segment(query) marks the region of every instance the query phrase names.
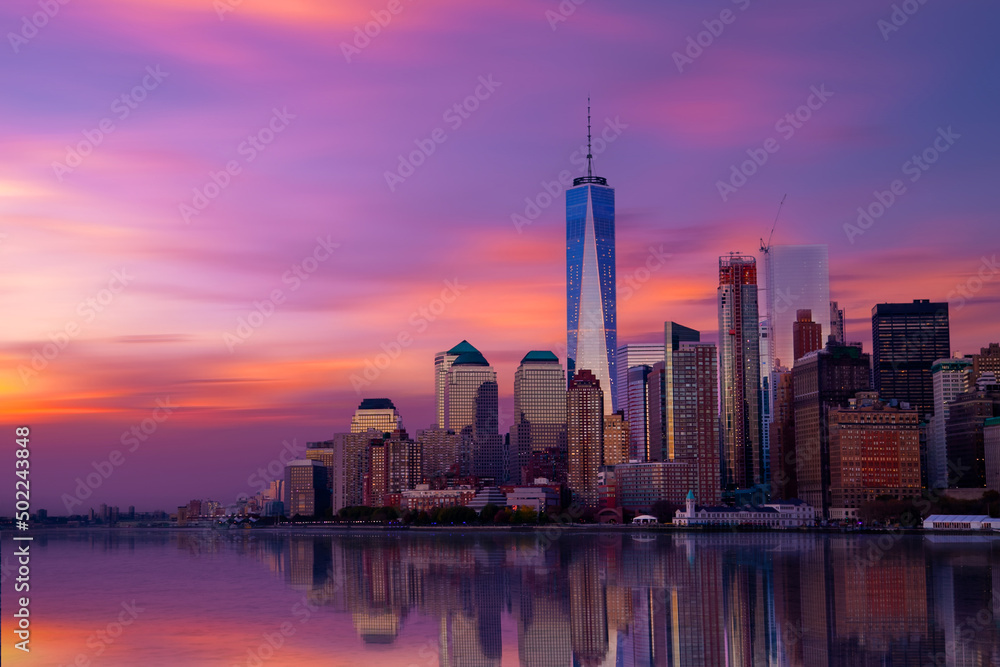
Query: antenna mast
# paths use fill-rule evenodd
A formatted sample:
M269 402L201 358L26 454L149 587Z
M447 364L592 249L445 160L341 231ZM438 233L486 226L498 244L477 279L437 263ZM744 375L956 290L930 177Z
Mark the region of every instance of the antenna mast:
M588 159L588 177L592 177L592 160L593 158L591 146L591 102L589 94L588 97L588 113L587 126L588 148L587 161Z

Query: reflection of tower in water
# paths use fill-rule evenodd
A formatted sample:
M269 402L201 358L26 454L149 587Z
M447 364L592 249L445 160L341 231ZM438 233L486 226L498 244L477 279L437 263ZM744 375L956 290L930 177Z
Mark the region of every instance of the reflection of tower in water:
M497 565L487 568L476 568L474 577L465 576L458 582L457 603L442 616L440 665L444 667L499 667L502 649L501 626L501 615L504 593L503 574Z
M537 574L530 570L525 573L521 583L518 612L518 640L520 664L535 667L563 667L571 660L572 650L569 628L570 621L567 603L567 591L560 578L545 570Z

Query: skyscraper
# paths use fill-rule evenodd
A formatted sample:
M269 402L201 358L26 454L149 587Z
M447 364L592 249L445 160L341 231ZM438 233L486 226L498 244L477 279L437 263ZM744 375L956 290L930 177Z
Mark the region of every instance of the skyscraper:
M351 433L362 433L372 428L381 433L390 433L402 428L401 418L390 398L371 398L363 399L352 418L351 425Z
M649 440L649 413L647 383L652 370L650 365L639 365L628 368L627 381L624 386L624 398L623 405L625 417L630 426L629 460L646 460ZM620 392L624 385L619 384Z
M437 428L447 429L448 419L448 404L446 396L448 372L452 363L463 353L478 351L466 339L447 351L439 352L435 355L435 364L434 368Z
M504 481L506 473L503 457L502 439L498 433L498 390L495 371L482 354L470 345L471 350L463 352L452 361L447 375L446 392L448 429L460 435L460 473L494 478L497 483Z
M598 473L603 461L604 416L605 395L595 374L585 368L575 374L566 393L567 436L568 446L568 485L576 498L586 506L596 507L598 503Z
M614 189L608 186L605 178L593 175L592 155L590 151L590 118L588 105L588 136L587 175L574 179L573 186L566 191L567 247L567 372L570 379L581 369L590 370L604 389L604 414L612 414L617 408L615 355L617 346L615 246L615 210Z
M877 304L872 310L873 364L874 387L883 400L899 399L917 408L921 419L933 412L933 388L930 371L935 360L951 357L949 327L948 302L933 303L925 299L911 303Z
M722 396L721 430L723 449L723 487L728 490L749 489L764 482L765 467L760 437L760 364L758 307L756 259L733 253L719 258L718 314L719 318L719 368Z
M791 369L794 360L793 355L792 325L798 309L810 309L821 330L821 345L826 343L826 339L831 333L829 287L828 251L826 245L773 245L764 253L767 299L767 316L771 329L771 358L773 367L780 364Z
M566 446L566 392L564 371L556 355L549 351L530 351L522 359L514 377L515 422L511 429L510 480L515 483L530 483L531 479L524 479L523 474L528 465L532 452L539 452L552 448L558 448L564 451Z
M947 464L946 431L950 404L958 394L963 393L969 386L972 360L965 358L938 359L932 364L931 373L933 396L933 415L928 426L927 441L927 478L929 488L947 488L948 468Z
M645 382L653 365L663 360L664 348L662 344L632 343L619 346L616 352L615 361L617 369L616 388L618 394L617 401L617 408L623 411L625 419L630 425L630 458L645 460L645 453L648 442L648 428L647 423L648 411Z

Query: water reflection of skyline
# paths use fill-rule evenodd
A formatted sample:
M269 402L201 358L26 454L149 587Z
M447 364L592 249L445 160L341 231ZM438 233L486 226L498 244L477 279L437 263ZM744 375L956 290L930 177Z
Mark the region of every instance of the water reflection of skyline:
M992 605L1000 590L1000 553L990 540L911 537L894 541L886 551L878 547L877 538L773 534L662 536L647 542L616 534L565 536L550 543L536 535L482 535L454 537L444 535L363 533L356 535L299 536L261 535L221 543L261 562L288 586L306 593L310 601L348 616L362 645L392 644L413 615L427 617L436 630L405 665L452 667L500 666L503 654L502 619L515 624L519 664L533 666L780 665L818 667L838 665L1000 665L1000 636ZM199 542L178 541L181 548L209 548Z

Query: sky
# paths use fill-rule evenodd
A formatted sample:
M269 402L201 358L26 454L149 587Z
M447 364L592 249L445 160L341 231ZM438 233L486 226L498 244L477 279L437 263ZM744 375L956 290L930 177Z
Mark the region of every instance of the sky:
M829 245L832 296L847 312L847 337L870 349L870 311L875 302L949 301L953 351L967 354L999 339L1000 245L996 215L1000 43L994 37L1000 9L985 0L941 2L846 0L840 2L524 0L470 3L453 0L268 0L9 1L0 10L0 303L6 315L0 335L0 395L13 446L15 425L31 426L33 510L85 512L101 503L167 511L196 497L231 502L280 454L347 429L353 410L364 397L390 397L411 433L433 422L433 355L467 338L499 373L502 427L512 423L513 370L529 349L565 351L565 181L584 169L588 95L591 100L595 169L616 191L619 343L662 341L662 322L673 320L715 336L718 256L734 251L756 255L786 195L771 243Z

